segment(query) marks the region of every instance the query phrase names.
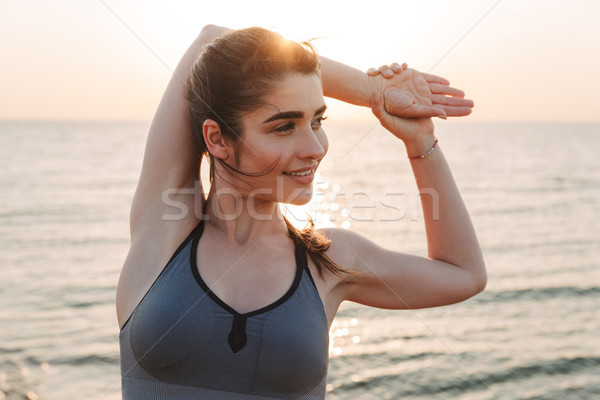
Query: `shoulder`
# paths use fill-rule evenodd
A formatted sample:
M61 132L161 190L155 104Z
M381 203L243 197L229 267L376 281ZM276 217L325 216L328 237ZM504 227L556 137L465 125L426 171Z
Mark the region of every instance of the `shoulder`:
M326 253L329 258L338 265L346 269L353 271L359 270L365 255L382 250L379 246L365 237L355 232L346 229L336 228L325 228L317 230L331 241L330 246Z
M347 229L337 228L322 228L317 231L332 241L332 244L341 245L345 244L348 245L364 245L369 243L373 243L365 237L353 231Z

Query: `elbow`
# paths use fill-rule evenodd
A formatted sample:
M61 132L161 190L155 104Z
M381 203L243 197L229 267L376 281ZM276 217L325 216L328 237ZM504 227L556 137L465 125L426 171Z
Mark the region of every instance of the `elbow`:
M203 34L206 34L214 31L217 27L217 26L212 24L208 24L204 26L203 27L200 32L201 36Z
M476 255L470 258L467 265L465 265L463 269L468 272L470 282L469 286L470 286L471 295L470 297L474 296L484 291L487 285L488 278L486 268L485 261L482 254L480 250L479 250Z
M467 266L469 267L463 267L463 273L461 280L462 282L460 286L461 288L458 297L461 298L457 301L463 301L475 296L485 290L487 283L487 273L483 261Z
M451 296L452 300L446 304L452 304L460 302L465 301L477 295L482 292L485 288L487 284L487 276L484 271L482 274L478 273L469 274L469 277L464 279L460 288L459 291L453 293Z
M481 264L472 275L472 293L471 297L477 294L482 292L486 288L488 279L486 269L483 261Z
M197 38L197 40L204 42L208 42L209 41L213 38L216 26L214 25L209 24L204 26L203 26Z
M482 293L480 292L484 291L487 285L487 274L484 272L482 277L477 280L475 290L475 294Z
M210 24L206 24L201 30L199 35L199 39L203 41L211 41L223 34L232 30L230 29L216 25Z

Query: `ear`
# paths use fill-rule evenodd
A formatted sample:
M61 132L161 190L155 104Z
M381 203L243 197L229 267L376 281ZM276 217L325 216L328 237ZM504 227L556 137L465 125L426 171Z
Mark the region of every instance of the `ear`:
M219 124L215 121L210 119L206 119L203 124L203 136L209 153L215 157L225 161L231 156L232 150L226 143L222 135Z

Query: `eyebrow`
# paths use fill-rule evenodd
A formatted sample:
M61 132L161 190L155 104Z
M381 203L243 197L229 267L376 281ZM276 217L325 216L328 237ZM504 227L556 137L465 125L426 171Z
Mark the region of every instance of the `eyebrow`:
M300 111L287 111L285 112L281 112L274 115L268 118L267 120L263 121L263 124L282 119L289 119L302 118L304 117L304 113ZM315 111L314 116L323 113L328 108L324 105Z

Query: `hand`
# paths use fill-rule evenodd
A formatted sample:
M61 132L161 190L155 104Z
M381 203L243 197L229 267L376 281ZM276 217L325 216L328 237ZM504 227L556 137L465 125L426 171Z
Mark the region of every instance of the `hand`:
M391 114L385 110L383 97L377 92L373 95L372 104L372 112L379 120L382 126L404 142L406 144L413 143L417 143L428 137L433 137L434 127L431 118L405 118L396 116Z
M444 118L448 116L464 116L469 115L474 104L472 100L464 99L464 92L458 89L450 87L448 81L441 77L429 74L421 73L415 70L407 68L406 64L393 63L389 66L383 65L379 69L371 68L366 72L370 77L370 84L372 88L372 93L378 92L384 96L386 110L395 115L405 118L439 117Z

